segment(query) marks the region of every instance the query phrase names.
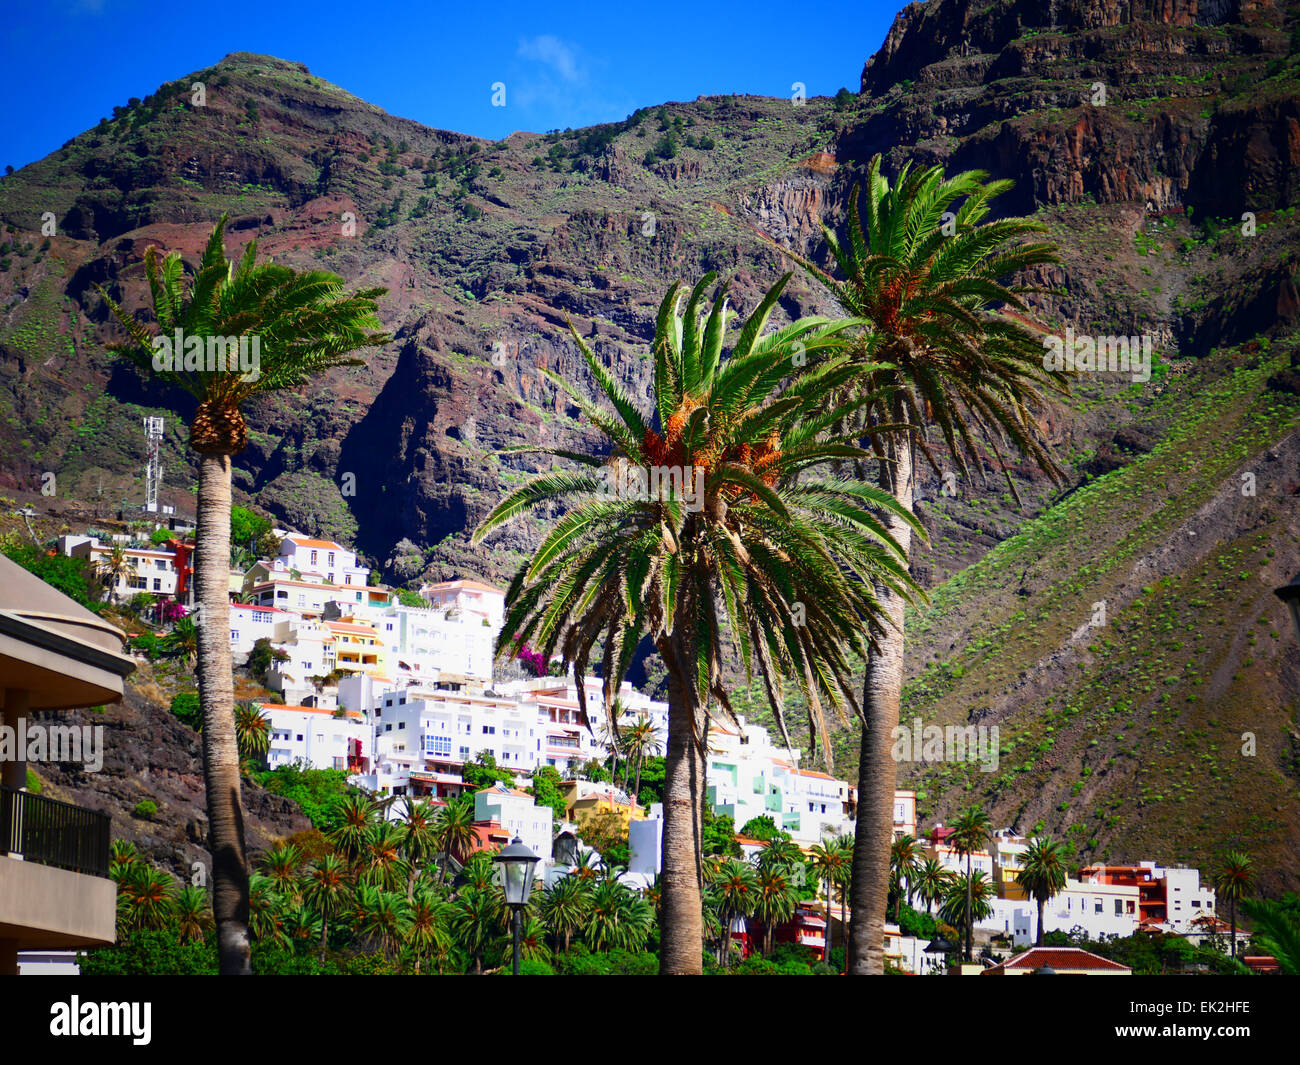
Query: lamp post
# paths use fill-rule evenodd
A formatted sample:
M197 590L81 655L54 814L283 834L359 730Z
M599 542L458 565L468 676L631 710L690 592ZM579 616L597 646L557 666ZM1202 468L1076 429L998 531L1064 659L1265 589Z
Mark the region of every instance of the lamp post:
M534 870L540 858L524 845L517 834L513 841L492 859L502 865L505 898L512 911L513 943L513 974L519 976L522 918L522 912L529 900L532 888Z
M1288 606L1291 615L1295 626L1298 640L1300 640L1300 573L1290 581L1290 583L1276 589L1274 594Z

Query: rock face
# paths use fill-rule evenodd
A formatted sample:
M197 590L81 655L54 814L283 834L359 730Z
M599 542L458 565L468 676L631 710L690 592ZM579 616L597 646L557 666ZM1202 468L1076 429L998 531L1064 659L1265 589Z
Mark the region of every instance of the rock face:
M197 734L142 690L128 683L123 701L98 713L86 711L45 715L52 724L103 727L104 767L92 774L75 765L35 765L45 795L112 816L112 838L131 840L151 863L168 868L188 884L196 861L211 874L211 856L207 849L207 816L201 752ZM278 839L312 828L294 802L245 782L241 794L247 846L251 854L262 850ZM152 799L158 812L147 820L132 814L137 804Z

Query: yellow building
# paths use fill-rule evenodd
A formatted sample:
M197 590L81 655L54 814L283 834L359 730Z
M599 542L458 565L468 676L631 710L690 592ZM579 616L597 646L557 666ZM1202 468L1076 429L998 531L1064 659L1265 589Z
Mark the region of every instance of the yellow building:
M632 820L645 820L645 809L636 803L623 791L612 784L575 780L561 782L564 796L566 819L580 825L585 818L607 813L615 813L619 818L624 830Z
M347 621L327 621L323 623L333 637L334 651L333 668L345 673L364 673L378 679L386 675L386 652L384 643L372 625L351 620Z

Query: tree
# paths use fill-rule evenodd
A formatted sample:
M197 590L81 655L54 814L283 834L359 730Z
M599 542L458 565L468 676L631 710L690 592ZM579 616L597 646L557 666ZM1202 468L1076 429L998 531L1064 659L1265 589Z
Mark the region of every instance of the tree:
M776 838L782 832L776 825L774 819L769 815L761 815L747 821L738 835L763 842Z
M345 795L339 806L339 822L326 836L338 855L347 863L348 869L356 872L366 852L371 829L378 817L378 808L372 799L360 792L352 791Z
M110 603L114 604L118 601L117 590L120 583L129 581L136 572L136 567L121 545L114 545L107 553L95 562L95 571L98 578L108 591Z
M731 935L732 923L736 918L750 916L756 903L758 888L758 879L752 867L736 859L725 858L709 863L709 892L718 913L719 929L717 956L719 964L727 967L731 950Z
M350 893L345 860L335 854L327 854L318 859L307 872L304 884L299 888L302 898L322 919L319 945L322 962L326 947L329 922L345 909Z
M639 793L643 768L646 759L658 754L662 748L655 731L653 723L646 717L642 717L624 732L623 741L629 767L635 765L634 783L630 794L635 802ZM624 786L626 791L627 780L625 771Z
M433 889L423 884L411 893L409 903L409 917L406 936L406 944L413 954L415 962L414 971L418 975L425 956L433 955L441 961L449 953L453 943L451 931L451 909L447 902L438 896Z
M494 755L489 750L482 750L464 764L461 771L461 776L466 785L474 792L500 783L514 785L514 773L497 765Z
M1020 886L1036 901L1038 910L1036 946L1043 946L1045 904L1065 888L1068 874L1065 851L1062 843L1035 836L1028 845L1022 857L1022 867L1017 877Z
M926 913L932 913L934 904L943 898L952 875L936 859L928 858L921 863L916 873L915 888L918 899L926 904Z
M269 750L270 732L270 719L265 715L263 706L255 701L246 700L238 703L235 708L235 722L237 742L241 757L252 759L263 759Z
M1283 973L1291 975L1300 975L1300 913L1272 900L1255 900L1242 897L1242 908L1256 923L1254 938L1257 943L1277 960Z
M1229 852L1223 856L1221 867L1215 877L1215 889L1220 901L1226 901L1229 905L1231 929L1231 956L1235 957L1237 953L1237 916L1236 912L1238 903L1252 895L1256 887L1252 858L1243 852Z
M182 942L201 942L213 923L207 890L196 886L186 885L175 895L174 914L176 926Z
M917 840L910 835L905 834L892 844L890 854L891 884L891 893L895 900L895 923L899 920L904 893L910 902L919 870L921 854Z
M472 802L464 797L450 801L439 810L434 820L431 841L436 849L443 852L439 880L440 885L445 883L449 862L454 857L461 861L470 854L479 841L473 827L474 813Z
M267 878L275 892L292 904L300 903L301 897L298 882L298 871L303 861L302 851L296 845L283 841L277 841L262 857L258 864L261 873Z
M938 472L939 463L927 431L934 425L959 473L967 477L986 462L975 434L980 433L1017 498L998 439L1005 436L1056 480L1061 473L1047 451L1031 409L1047 391L1067 392L1063 375L1044 369L1044 346L1037 336L1007 312L1027 316L1026 287L1003 283L1023 271L1057 259L1053 246L1027 239L1044 228L1031 220L1012 217L986 221L992 200L1012 186L1010 181L987 181L987 174L969 170L946 180L940 167L903 167L893 185L881 176L879 155L868 164L865 228L856 188L850 200L847 246L823 226L840 279L787 250L851 317L869 324L857 337L856 357L878 366L856 380L860 392L876 396L862 408L862 425L877 432L876 483L911 515L917 452ZM862 731L852 906L854 947L848 970L855 975L883 973L883 927L888 897L892 810L898 767L891 755L892 735L898 723L904 667L904 596L883 585L877 593L888 619L878 636L878 650L867 659L864 686L866 725ZM890 513L885 525L904 551L910 552L912 525Z
M579 877L570 875L562 877L543 893L540 908L540 914L547 928L556 939L557 945L562 952L568 952L572 936L586 925L591 902L589 881Z
M991 838L991 825L988 813L978 806L971 806L959 814L952 826L954 831L949 838L949 844L958 855L966 858L966 872L965 883L968 893L974 884L971 871L973 853L985 847ZM965 929L965 960L972 961L972 922L968 920ZM968 916L973 912L973 903L968 894L965 911Z
M779 869L760 870L757 875L756 893L753 905L753 914L764 926L763 955L769 955L772 951L773 937L776 927L792 919L798 903L797 892L787 873Z
M485 953L503 936L505 929L505 907L500 890L494 887L476 888L467 886L459 892L452 903L450 920L458 942L470 956L472 974L482 973Z
M759 672L778 725L788 739L783 696L788 682L802 695L811 737L831 759L825 711L859 713L851 657L866 654L879 607L869 581L881 581L903 596L913 595L904 555L876 515L883 506L914 526L915 519L887 494L862 484L801 478L813 466L868 454L828 431L846 412L827 398L859 372L835 352L841 328L810 318L759 338L790 275L771 288L742 329L727 360L721 358L728 317L723 284L706 316L702 302L716 275L708 274L691 291L684 315L679 312L680 283L672 285L660 307L655 330L653 408L648 420L573 329L572 338L614 414L592 403L561 376L547 374L606 438L612 454L532 448L577 463L582 469L545 472L506 497L475 531L474 542L539 505L569 508L510 584L500 655L511 658L524 641L572 667L584 713L589 655L602 641L604 708L607 718L639 642L648 639L667 667L669 683L662 887L661 971L666 974L702 971L701 840L707 722L712 712L733 713L723 681L723 631L731 634L749 678Z
M536 805L550 807L557 822L566 820L566 805L564 796L560 789L561 777L555 766L545 765L534 770L531 777L532 783L525 791L534 797Z
M844 879L851 868L851 849L839 847L832 843L820 842L812 846L810 856L813 873L825 887L826 897L826 940L825 959L830 962L832 946L831 915L832 907L832 894L835 883Z
M941 903L940 912L941 919L955 927L963 927L966 931L966 960L971 962L971 929L974 923L987 917L993 912L991 901L996 895L994 887L982 870L955 877L951 881Z
M273 647L269 638L263 637L255 641L246 661L245 666L251 676L264 685L269 678L269 671L272 664L288 661L290 656L282 649Z
M190 446L199 456L195 584L204 619L199 641L198 678L204 721L202 744L213 869L213 900L221 974L250 973L249 884L240 797L240 764L235 725L229 617L231 458L247 445L247 428L240 408L265 392L293 389L332 367L361 364L351 353L391 339L379 331L375 300L384 290L370 289L348 295L337 275L256 262L257 242L251 240L238 264L225 259L224 215L214 228L191 283L185 285L181 254L161 255L156 245L146 250L145 263L156 333L122 309L102 288L98 290L129 339L111 347L160 384L183 388L199 401L190 425ZM190 340L169 359L165 345L177 331ZM206 344L206 358L196 358L189 341ZM230 353L231 340L241 347L241 359ZM258 342L256 362L251 361L253 338Z
M437 849L434 826L437 815L432 805L427 801L418 800L410 796L404 796L401 821L402 829L402 850L406 858L408 871L407 898L413 900L416 876L419 869Z
M163 645L169 654L182 658L187 664L192 662L198 654L201 646L201 634L193 619L186 617L179 617L174 621L172 629L162 641Z

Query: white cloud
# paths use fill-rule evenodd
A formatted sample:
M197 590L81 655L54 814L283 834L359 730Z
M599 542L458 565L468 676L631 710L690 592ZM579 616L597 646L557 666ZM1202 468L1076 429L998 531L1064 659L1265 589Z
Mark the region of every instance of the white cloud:
M544 65L567 82L578 83L586 80L586 70L580 63L579 50L576 46L553 35L546 34L531 38L521 39L517 53L520 57L533 60Z

